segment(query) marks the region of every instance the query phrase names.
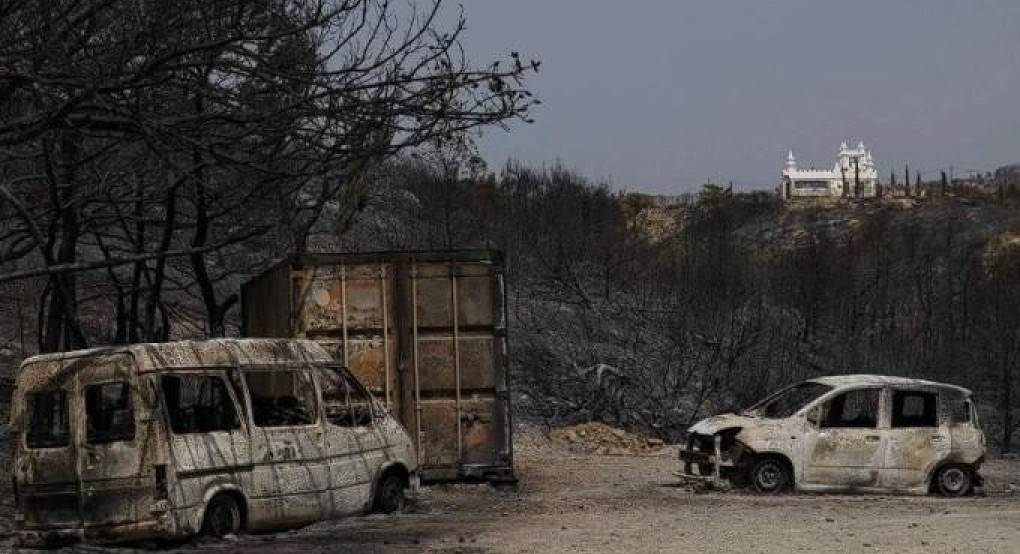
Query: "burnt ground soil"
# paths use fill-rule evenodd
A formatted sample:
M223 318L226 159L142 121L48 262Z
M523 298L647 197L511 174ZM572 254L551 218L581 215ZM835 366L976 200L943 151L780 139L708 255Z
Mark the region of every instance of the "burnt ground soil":
M707 551L762 554L801 552L852 553L1020 553L1020 493L1009 493L1020 480L1020 462L1000 460L987 463L983 471L988 484L986 496L955 498L858 495L800 495L764 496L742 491L699 492L677 485L674 448L646 455L602 455L578 452L549 440L533 427L517 433L517 468L521 484L516 492L500 491L485 485L448 485L425 487L402 514L355 517L270 535L249 535L226 541L107 547L76 545L56 552L101 552L111 554L146 552L288 554L297 552L390 554L416 552L479 554L498 553L666 553ZM10 536L10 507L8 498L0 498L0 552L29 552L15 547Z

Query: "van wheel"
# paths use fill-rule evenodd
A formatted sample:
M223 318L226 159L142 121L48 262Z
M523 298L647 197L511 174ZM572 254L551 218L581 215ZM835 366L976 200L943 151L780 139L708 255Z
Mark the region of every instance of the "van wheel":
M792 483L792 477L786 464L780 458L768 456L757 459L752 466L750 473L751 483L755 490L761 493L772 494L780 493L789 489Z
M960 497L967 494L971 491L973 480L971 469L962 465L952 464L941 468L937 473L935 479L935 489L938 494L948 497Z
M210 500L205 512L202 528L202 535L213 538L222 538L228 535L237 535L241 529L241 510L236 500L228 494L218 494Z
M374 506L375 511L388 514L403 510L404 506L404 481L398 474L392 473L384 475L377 488Z

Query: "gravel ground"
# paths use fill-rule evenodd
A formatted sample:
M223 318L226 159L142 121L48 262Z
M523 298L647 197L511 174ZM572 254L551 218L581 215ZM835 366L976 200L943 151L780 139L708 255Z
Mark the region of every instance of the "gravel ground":
M797 552L857 553L886 552L928 554L959 553L1020 553L1020 496L1003 493L1010 483L1020 483L1020 462L999 460L988 464L984 472L991 486L988 495L953 500L931 497L816 495L763 496L742 492L697 492L678 486L673 476L674 452L670 447L657 454L612 456L576 452L563 445L547 441L534 429L523 429L517 436L518 471L521 484L517 492L501 492L484 485L450 485L425 488L404 514L389 516L374 515L318 524L295 531L263 536L244 536L234 541L161 546L162 552L287 554L300 552L385 554L413 552L456 553L678 553L708 549L720 552L770 554ZM129 548L75 547L64 551L125 553L137 551ZM9 542L0 544L0 551L14 550Z

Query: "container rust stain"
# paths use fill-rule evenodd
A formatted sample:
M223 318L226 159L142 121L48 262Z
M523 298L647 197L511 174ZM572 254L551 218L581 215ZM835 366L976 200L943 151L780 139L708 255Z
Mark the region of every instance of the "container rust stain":
M250 281L243 289L244 334L255 337L293 337L317 340L351 369L412 433L421 462L421 475L424 480L479 479L513 482L512 442L506 367L506 329L503 255L495 251L458 251L312 255L292 258Z

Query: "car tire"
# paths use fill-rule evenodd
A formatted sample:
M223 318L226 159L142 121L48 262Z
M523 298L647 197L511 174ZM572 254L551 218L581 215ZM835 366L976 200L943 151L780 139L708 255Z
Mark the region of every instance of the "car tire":
M377 487L374 503L374 511L387 514L402 511L404 507L405 499L404 493L405 485L404 479L399 475L395 473L387 473L381 479Z
M756 459L751 468L749 478L752 486L757 492L767 494L777 494L789 490L792 485L792 476L787 464L780 458L773 456L766 456Z
M237 501L230 494L218 494L211 499L205 510L202 527L202 534L207 537L219 539L229 535L235 535L240 532L242 525L241 509Z
M939 495L947 497L959 497L964 496L971 492L974 480L973 473L970 468L964 465L956 464L950 464L939 469L935 475L934 489Z

